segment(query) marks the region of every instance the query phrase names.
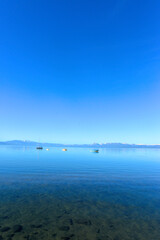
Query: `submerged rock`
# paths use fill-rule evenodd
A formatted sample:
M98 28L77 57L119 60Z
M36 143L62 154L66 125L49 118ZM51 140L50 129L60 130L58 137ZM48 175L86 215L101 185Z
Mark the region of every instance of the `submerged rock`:
M9 228L11 227L4 227L0 229L1 232L5 232L11 229Z
M69 240L75 236L74 234L70 234L66 236L62 236L61 239L65 240Z
M24 238L28 240L29 239L29 235L25 235Z
M12 229L14 233L19 232L21 232L23 228L21 225L14 225Z
M0 217L4 220L9 218L10 217L6 215L7 216Z
M109 224L109 228L112 229L114 229L114 225L113 224Z
M0 234L0 240L3 240L3 238Z
M73 225L73 220L71 219L69 219L70 225Z
M11 234L7 234L8 239L9 238L12 238L14 235L12 232Z
M28 236L27 240L37 240L37 237L33 235L28 235Z
M67 231L71 228L68 226L63 226L58 228L60 229L59 230L63 231Z
M118 240L122 239L118 236L114 237L114 240Z
M42 224L32 224L31 227L34 228L41 228L42 226Z
M80 219L76 220L77 225L78 224L87 225L87 226L91 225L91 221L89 220L83 219Z
M23 237L27 240L38 240L37 236L31 235L27 235Z

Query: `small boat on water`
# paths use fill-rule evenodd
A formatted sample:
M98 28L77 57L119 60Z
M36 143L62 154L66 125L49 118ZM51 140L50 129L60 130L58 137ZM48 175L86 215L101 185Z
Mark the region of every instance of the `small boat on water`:
M46 151L49 151L49 148L47 148Z
M98 153L99 153L99 150L92 150L89 152Z
M61 150L63 151L67 151L67 149L65 148L63 149Z
M40 146L39 146L35 148L38 150L42 150L44 148Z

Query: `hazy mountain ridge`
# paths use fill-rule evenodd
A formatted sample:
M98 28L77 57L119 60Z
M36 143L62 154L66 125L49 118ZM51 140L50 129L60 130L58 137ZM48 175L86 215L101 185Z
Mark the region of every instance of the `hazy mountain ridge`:
M30 146L38 146L38 145L54 147L62 147L66 146L71 147L85 147L102 148L160 148L160 145L158 144L149 145L145 144L136 144L118 143L104 143L98 144L100 143L86 144L69 144L51 143L40 143L33 141L14 140L9 141L6 141L2 142L1 140L0 145L13 145Z

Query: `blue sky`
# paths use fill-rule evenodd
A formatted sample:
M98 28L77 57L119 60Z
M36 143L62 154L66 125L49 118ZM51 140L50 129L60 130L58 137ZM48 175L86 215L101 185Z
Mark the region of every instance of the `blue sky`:
M141 143L151 144L155 143L160 144L160 18L159 14L160 2L155 0L144 1L114 0L105 1L99 0L79 0L54 0L50 1L34 0L13 0L0 1L0 140L23 139L52 142L71 143L116 142Z

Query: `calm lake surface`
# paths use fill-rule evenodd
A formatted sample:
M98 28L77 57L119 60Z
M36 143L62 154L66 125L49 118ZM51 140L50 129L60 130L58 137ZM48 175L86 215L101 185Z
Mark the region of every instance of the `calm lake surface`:
M100 153L91 153L89 148L68 148L68 152L62 152L61 148L50 148L50 151L42 150L36 150L36 147L4 146L0 145L0 240L4 239L9 240L55 240L143 240L160 240L160 149L100 149Z

